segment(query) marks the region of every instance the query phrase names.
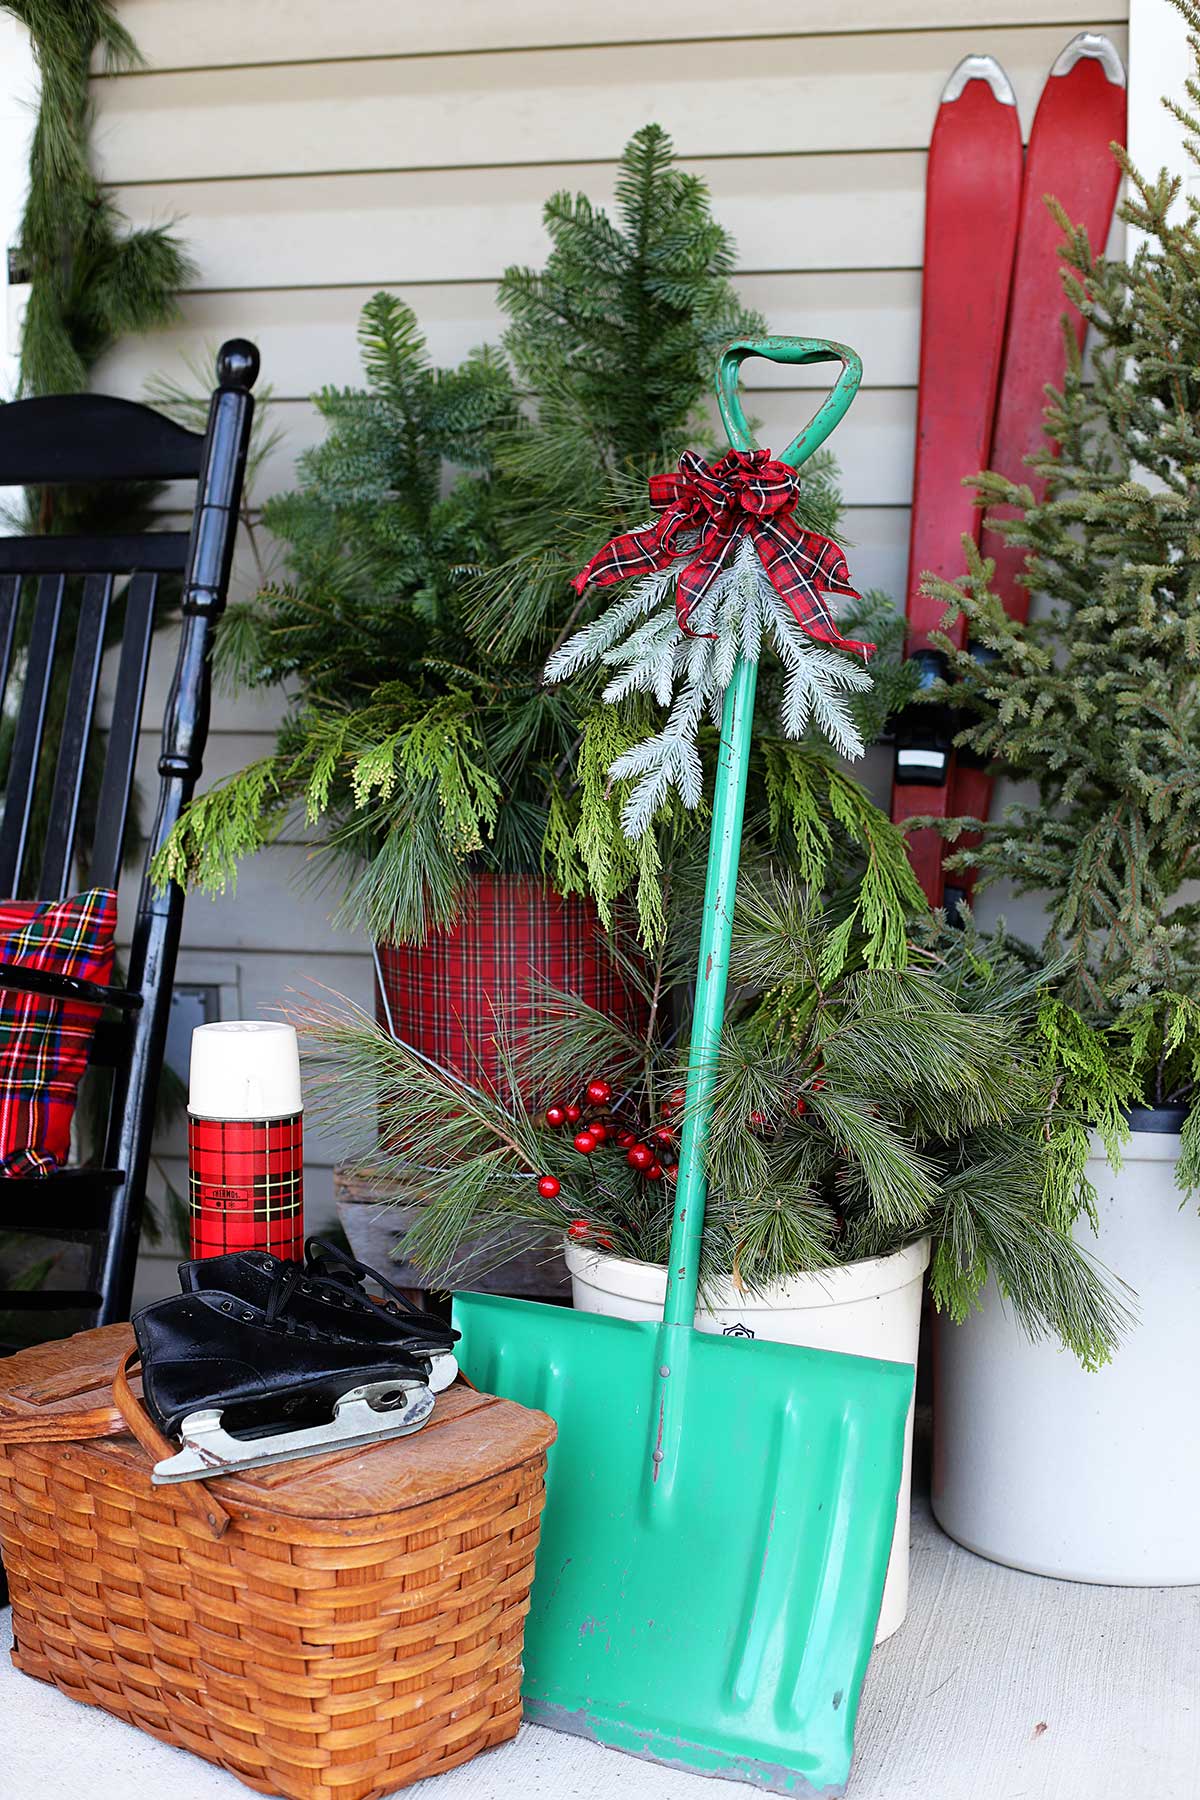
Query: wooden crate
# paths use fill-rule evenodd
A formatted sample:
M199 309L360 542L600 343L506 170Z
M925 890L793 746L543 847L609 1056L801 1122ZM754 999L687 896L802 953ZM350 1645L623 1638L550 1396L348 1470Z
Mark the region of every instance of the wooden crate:
M348 1169L340 1168L334 1171L334 1193L338 1216L356 1258L380 1270L400 1286L418 1294L427 1287L424 1275L412 1264L393 1254L421 1208L420 1192L413 1188L381 1190L378 1184L362 1180ZM570 1280L559 1239L548 1236L532 1248L519 1248L516 1254L495 1260L495 1240L481 1246L480 1259L487 1271L471 1275L461 1285L475 1290L526 1298L570 1301Z

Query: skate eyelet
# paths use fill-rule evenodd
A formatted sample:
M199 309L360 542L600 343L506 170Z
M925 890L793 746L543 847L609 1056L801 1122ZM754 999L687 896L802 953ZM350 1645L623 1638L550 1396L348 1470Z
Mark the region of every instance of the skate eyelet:
M241 1316L244 1321L248 1321L252 1320L254 1315L251 1311L248 1310L243 1312Z
M222 1303L221 1310L226 1313L230 1313L232 1310L232 1302L228 1301Z
M303 1280L299 1283L300 1291L305 1294L311 1294L312 1290L311 1283Z

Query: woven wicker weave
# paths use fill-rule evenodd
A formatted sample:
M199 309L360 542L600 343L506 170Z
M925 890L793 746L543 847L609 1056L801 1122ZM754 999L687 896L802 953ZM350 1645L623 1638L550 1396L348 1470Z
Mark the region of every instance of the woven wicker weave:
M111 1377L133 1341L119 1325L23 1352L0 1366L0 1541L11 1586L17 1667L231 1771L254 1789L299 1800L367 1800L464 1761L515 1734L520 1718L521 1650L553 1423L544 1416L459 1386L440 1397L432 1423L414 1437L276 1467L214 1484L151 1488L148 1455L111 1412ZM51 1434L75 1441L30 1441Z

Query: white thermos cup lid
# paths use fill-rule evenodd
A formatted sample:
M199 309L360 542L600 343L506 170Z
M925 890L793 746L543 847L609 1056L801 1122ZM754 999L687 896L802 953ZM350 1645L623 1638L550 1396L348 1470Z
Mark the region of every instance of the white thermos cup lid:
M286 1023L259 1021L220 1021L195 1028L192 1039L188 1109L193 1116L213 1119L252 1120L288 1117L302 1110L298 1043L295 1029Z

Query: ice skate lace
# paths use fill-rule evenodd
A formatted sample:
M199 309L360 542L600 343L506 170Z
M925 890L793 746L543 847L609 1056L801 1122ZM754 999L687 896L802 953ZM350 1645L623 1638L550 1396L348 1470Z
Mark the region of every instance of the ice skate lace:
M297 1263L277 1262L270 1266L271 1278L263 1311L263 1321L268 1328L284 1332L289 1335L325 1341L336 1341L336 1333L331 1330L323 1330L287 1310L298 1287L305 1286L302 1268Z
M316 1329L288 1313L287 1309L301 1276L300 1265L288 1262L279 1262L273 1270L264 1311L265 1322L269 1327L279 1328L292 1333L316 1335Z
M414 1328L443 1339L451 1336L450 1330L441 1319L414 1306L398 1287L377 1271L349 1256L336 1246L313 1237L306 1240L304 1276L319 1292L322 1288L334 1299L340 1299L360 1310L377 1312L381 1310L403 1319ZM376 1302L363 1289L367 1279L376 1282L388 1297Z
M265 1257L262 1267L270 1276L263 1316L266 1325L300 1335L322 1336L321 1328L299 1319L289 1310L297 1293L312 1295L338 1309L377 1313L381 1311L403 1318L413 1329L448 1344L458 1336L442 1320L415 1307L379 1273L345 1255L334 1247L312 1237L306 1244L307 1261L304 1265ZM367 1277L377 1281L393 1298L377 1303L362 1288ZM331 1316L326 1335L337 1333L336 1322Z

